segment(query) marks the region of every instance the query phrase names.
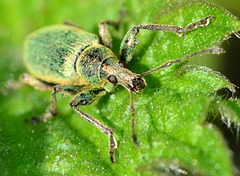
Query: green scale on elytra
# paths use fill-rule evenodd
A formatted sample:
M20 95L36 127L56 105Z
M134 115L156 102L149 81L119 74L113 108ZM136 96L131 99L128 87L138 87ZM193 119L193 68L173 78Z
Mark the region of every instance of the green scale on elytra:
M109 144L110 149L109 151L111 163L116 163L115 158L115 150L117 143L114 137L114 130L102 124L96 119L80 110L77 105L89 105L99 97L113 90L116 84L120 84L130 92L130 102L132 137L135 144L138 145L135 129L135 121L133 99L133 92L138 93L147 86L143 76L149 74L162 68L168 67L175 63L182 61L201 53L208 53L219 54L225 51L218 47L201 50L179 59L169 61L162 65L154 69L141 74L135 74L126 68L126 62L131 60L138 44L136 37L140 29L144 29L156 31L163 31L174 32L181 37L185 32L209 25L211 19L215 18L212 16L208 16L195 22L191 23L184 28L180 26L152 24L144 24L132 27L126 34L121 42L120 51L120 59L111 51L112 39L107 27L108 24L118 28L122 18L121 17L117 23L109 20L104 21L99 24L99 33L103 44L99 44L98 37L94 34L86 32L80 28L73 24L57 25L43 28L34 32L28 36L25 42L24 59L27 69L31 75L25 73L21 76L21 80L25 83L30 85L39 90L52 90L50 105L50 111L47 110L43 115L37 118L31 118L32 122L41 121L46 121L57 115L56 97L56 93L60 93L64 96L74 96L70 102L70 106L81 116L95 126L101 131L110 137Z
M98 45L99 41L96 35L89 33L77 28L66 25L56 25L54 26L46 27L36 31L29 35L25 43L25 50L26 51L24 58L25 64L30 73L37 78L51 83L58 84L65 82L65 79L72 82L71 84L80 84L85 80L81 80L77 75L76 68L76 60L81 54L86 47L91 46Z

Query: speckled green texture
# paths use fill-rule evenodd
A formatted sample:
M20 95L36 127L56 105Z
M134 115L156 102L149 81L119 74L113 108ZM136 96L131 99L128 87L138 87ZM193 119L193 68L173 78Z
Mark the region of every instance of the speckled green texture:
M29 72L35 77L44 81L52 83L59 84L66 82L66 80L71 80L70 84L76 80L76 83L78 79L74 77L79 77L76 71L75 65L76 59L82 52L86 48L89 46L96 45L98 44L98 39L96 35L89 33L75 27L67 25L54 25L56 26L51 26L40 29L34 32L28 36L25 42L24 55L24 60ZM81 82L81 80L78 81Z
M100 72L101 70L102 64L105 60L109 58L113 58L115 59L115 63L118 63L118 59L117 59L115 54L108 48L102 45L98 45L100 46L91 46L85 49L80 56L76 64L76 65L78 72L79 76L80 75L90 83L95 86L101 86L103 82L102 79Z
M118 146L116 159L118 163L114 165L109 160L108 151L108 138L87 122L80 118L68 105L70 99L58 97L59 116L48 123L44 123L34 126L24 123L24 119L34 115L42 114L49 103L50 92L40 92L28 87L24 87L4 96L0 94L0 147L0 175L120 175L170 175L176 172L187 172L191 174L208 175L233 175L233 163L229 148L221 132L212 123L205 121L208 113L218 114L220 108L222 116L239 124L239 117L240 107L238 99L226 100L216 96L216 90L226 87L233 89L233 85L220 74L212 70L197 66L190 66L179 64L160 71L146 77L147 86L143 92L138 95L134 95L136 110L136 130L140 144L139 149L134 146L131 136L129 104L129 92L119 86L113 94L107 94L91 105L81 109L115 130ZM221 8L204 3L200 3L181 6L182 1L159 0L145 1L126 0L126 9L128 13L123 25L119 32L110 28L113 39L113 53L118 53L121 40L130 27L138 24L151 22L165 24L185 25L210 14L215 15L216 19L206 28L201 28L191 32L181 38L171 33L160 33L145 31L141 31L138 37L139 44L133 59L127 66L136 73L141 73L157 66L171 59L178 58L213 44L218 44L229 35L231 31L238 31L240 27L239 21L233 16ZM0 1L2 18L1 23L5 24L1 31L1 56L1 82L9 81L11 73L16 79L21 73L26 72L21 60L22 56L19 45L28 34L38 28L52 24L62 23L66 18L70 18L89 32L97 34L97 23L108 18L117 19L118 11L121 7L122 1L88 1L85 5L78 1L27 1ZM203 59L211 60L211 56L205 55Z

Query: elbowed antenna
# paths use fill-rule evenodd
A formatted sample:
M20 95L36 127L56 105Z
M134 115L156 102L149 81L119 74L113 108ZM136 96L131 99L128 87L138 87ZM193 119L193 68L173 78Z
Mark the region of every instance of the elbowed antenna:
M178 63L184 60L186 60L199 54L207 53L216 54L221 54L226 52L221 48L219 47L213 47L215 48L203 49L205 50L200 50L192 54L190 54L182 58L171 61L171 60L167 62L162 65L159 66L154 69L148 71L138 75L140 77L142 77L146 75L150 74L163 68L171 66L174 63Z

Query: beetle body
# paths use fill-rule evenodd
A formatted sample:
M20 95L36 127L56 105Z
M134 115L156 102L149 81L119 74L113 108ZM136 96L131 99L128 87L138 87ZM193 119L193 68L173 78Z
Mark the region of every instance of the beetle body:
M88 82L82 77L77 74L76 67L76 61L84 50L85 49L90 46L98 46L98 39L96 35L89 33L75 27L64 25L56 25L54 26L46 27L36 31L29 35L25 43L25 51L27 51L24 58L25 64L29 72L34 76L39 79L50 83L57 84L72 84L77 85L88 84Z
M89 33L76 27L67 25L56 25L54 26L46 27L36 31L29 35L25 43L25 49L26 53L24 58L25 64L29 72L36 78L47 83L58 85L74 85L78 86L91 85L99 88L103 88L108 92L112 91L113 87L113 84L109 83L107 79L109 75L116 74L114 75L120 79L117 80L123 80L121 84L125 87L129 86L125 81L131 82L135 76L132 72L124 68L119 65L119 60L116 56L110 49L103 45L99 44L98 37L94 34ZM103 63L109 66L103 70Z
M130 105L132 128L132 135L134 142L138 145L137 139L134 126L135 122L133 100L133 92L138 93L146 86L146 81L141 77L163 68L168 67L172 64L185 60L195 55L208 52L218 54L222 52L220 48L206 49L202 50L173 61L170 61L154 69L139 75L132 72L126 68L125 62L130 61L134 53L138 43L136 37L140 29L146 29L156 31L166 31L173 32L182 37L184 32L208 25L210 19L215 17L209 16L188 25L184 28L179 26L152 24L145 24L132 27L123 38L120 48L120 61L111 50L112 42L111 36L107 28L107 24L117 26L117 23L107 20L100 23L99 28L99 33L103 44L99 44L98 37L94 34L89 33L73 25L56 25L43 28L34 32L28 36L25 42L24 59L25 64L30 74L23 74L20 79L25 83L30 85L39 90L52 90L50 105L50 112L48 111L38 118L41 120L46 121L57 115L56 100L56 93L62 93L63 96L74 96L70 102L70 106L81 116L95 126L101 131L110 137L109 144L110 148L109 152L111 161L115 164L114 149L118 145L113 135L114 130L105 126L89 115L80 110L77 105L89 105L99 97L107 93L112 91L115 85L119 84L126 88L130 93L131 100Z

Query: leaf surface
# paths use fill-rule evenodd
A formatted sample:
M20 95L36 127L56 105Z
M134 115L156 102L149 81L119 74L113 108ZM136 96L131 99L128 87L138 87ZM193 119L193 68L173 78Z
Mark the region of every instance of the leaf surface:
M110 161L108 153L108 137L75 113L69 106L70 98L62 98L58 95L58 105L60 116L47 123L41 123L35 126L23 122L25 118L43 113L48 104L50 92L40 92L28 87L23 88L5 96L0 96L1 115L0 122L0 175L86 175L164 175L178 174L227 175L232 175L233 169L230 152L222 135L217 128L205 120L212 111L220 114L222 119L240 123L240 104L238 99L224 100L216 92L223 88L227 88L234 94L234 85L223 75L208 68L194 65L185 61L161 70L145 77L148 85L142 93L134 96L136 120L136 132L140 144L138 148L134 145L131 136L131 120L129 108L129 92L119 85L114 92L104 96L89 106L80 108L109 127L114 129L118 145L116 152L116 159L118 163L114 165ZM141 30L137 38L139 44L133 59L128 64L128 68L134 72L140 73L156 67L168 61L177 59L206 48L218 46L231 34L240 30L240 22L229 12L205 1L167 1L163 0L149 1L132 1L125 2L125 8L128 14L120 31L110 28L113 38L113 51L118 52L120 43L123 36L132 26L147 23L153 23L185 26L191 23L210 15L216 16L208 26L188 32L181 37L173 33L167 32L156 32ZM60 12L59 23L65 19L64 10L68 12L68 18L72 18L81 25L85 25L87 30L97 33L97 22L108 18L115 20L121 7L122 2L111 2L106 0L101 3L89 1L85 8L80 4L58 3L48 2L48 7L39 9L39 15L45 19L44 24L51 24ZM5 59L0 67L5 73L10 73L13 69L8 67L9 62ZM12 11L23 4L19 3L15 4L1 2L5 6L12 5ZM35 9L40 5L32 3L26 5L28 9ZM21 66L19 72L15 72L16 76L25 71ZM2 80L6 80L9 76L1 76ZM10 56L2 54L3 59ZM29 18L22 16L22 21ZM106 13L102 13L103 9L107 9ZM17 18L11 15L7 18ZM7 19L4 25L8 26ZM38 18L32 18L39 22ZM26 13L31 15L31 11ZM38 23L40 27L43 23Z

